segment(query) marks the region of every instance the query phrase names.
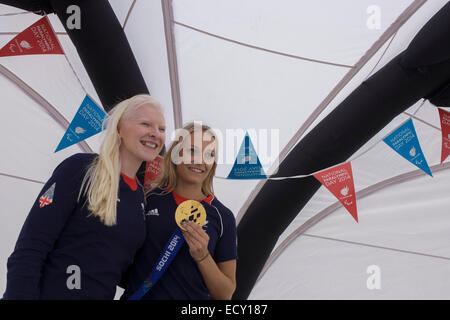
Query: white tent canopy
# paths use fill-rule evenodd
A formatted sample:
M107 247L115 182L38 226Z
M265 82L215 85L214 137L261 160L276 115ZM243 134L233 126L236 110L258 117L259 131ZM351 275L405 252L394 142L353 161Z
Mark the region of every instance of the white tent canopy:
M378 0L375 9L369 0L282 1L254 0L245 1L177 0L109 0L123 27L150 92L164 107L169 139L175 128L188 121L200 120L226 135L226 130L278 130L280 161L293 146L366 79L406 48L414 36L433 15L446 4L446 0ZM448 298L450 294L450 241L449 194L450 180L449 159L440 166L441 136L438 109L423 99L402 113L351 157L357 195L359 223L355 222L329 191L321 187L281 236L249 298L254 299L395 299ZM0 292L6 289L6 262L13 249L22 225L43 184L62 160L75 153L98 150L101 134L86 140L85 146L75 145L54 154L55 149L86 94L100 101L75 49L58 18L50 14L50 20L66 55L0 57L0 89L3 106L0 110L0 151L0 191L2 203L0 231ZM255 180L225 180L234 163L226 161L218 166L214 187L218 198L231 209L239 220L264 181ZM433 168L433 178L420 171L389 148L380 140L410 117L413 119L428 164ZM41 17L33 14L6 15L24 11L0 4L0 47ZM381 275L381 289L369 289L367 267L377 265ZM241 134L231 151L222 149L236 157L242 138ZM380 24L374 27L369 23L377 12Z

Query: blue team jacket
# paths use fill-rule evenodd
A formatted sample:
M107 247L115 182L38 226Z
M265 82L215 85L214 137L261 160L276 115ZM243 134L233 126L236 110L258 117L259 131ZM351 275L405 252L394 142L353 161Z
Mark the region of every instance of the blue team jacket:
M14 250L7 262L7 287L3 299L113 299L118 285L124 272L132 263L137 250L143 245L146 233L144 209L144 195L141 185L135 192L126 184L121 175L120 180L117 207L117 224L110 227L106 226L96 217L91 215L84 204L84 197L77 201L78 195L87 167L97 155L80 153L67 158L57 167L37 198L22 228Z

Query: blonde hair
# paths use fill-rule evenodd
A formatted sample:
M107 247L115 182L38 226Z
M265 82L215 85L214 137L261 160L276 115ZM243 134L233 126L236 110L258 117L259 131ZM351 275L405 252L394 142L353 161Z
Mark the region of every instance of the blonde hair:
M171 146L165 154L163 160L163 170L161 175L155 188L148 190L147 195L152 190L156 188L159 188L169 192L174 190L177 182L176 165L173 161L171 156L173 152L178 152L175 148L179 148L189 136L191 134L200 127L200 126L192 122L185 125L182 129L186 134L180 136L172 142ZM217 161L214 161L211 169L202 185L202 193L207 196L214 194L213 187L213 180L217 165ZM215 159L217 159L217 137L213 130L208 125L201 125L201 131L210 133L214 139L216 144L215 151Z
M116 212L121 166L121 160L119 156L119 149L121 141L118 131L118 126L124 117L144 104L150 104L161 110L159 102L149 95L144 94L140 94L119 103L110 111L108 116L104 120L102 128L106 127L104 139L100 147L99 154L89 166L83 179L78 198L79 201L81 196L85 196L88 204L88 209L92 215L96 216L107 226L112 226L116 224Z

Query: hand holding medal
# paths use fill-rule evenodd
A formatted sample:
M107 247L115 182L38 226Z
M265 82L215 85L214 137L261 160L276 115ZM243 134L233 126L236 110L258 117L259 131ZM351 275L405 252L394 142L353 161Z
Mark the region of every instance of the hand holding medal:
M175 219L177 224L183 231L183 235L188 245L191 256L197 262L203 261L205 259L209 256L208 245L209 241L209 237L202 227L206 220L206 211L202 204L194 200L186 200L179 205L175 213Z
M205 259L209 254L208 247L209 237L202 227L206 220L206 211L202 204L193 200L186 200L177 207L175 214L175 220L180 229L176 228L172 235L169 239L164 249L153 268L151 273L145 280L140 289L130 296L129 300L140 300L146 293L160 278L172 261L185 241L188 243L191 257L198 262Z

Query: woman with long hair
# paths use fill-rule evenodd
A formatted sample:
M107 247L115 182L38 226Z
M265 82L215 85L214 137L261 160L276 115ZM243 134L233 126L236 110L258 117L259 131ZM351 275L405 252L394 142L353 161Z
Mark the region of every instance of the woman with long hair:
M145 200L143 187L138 182L136 174L143 161L153 160L159 153L165 142L165 120L159 103L149 95L137 95L117 104L105 119L106 128L103 141L98 154L77 153L61 162L43 188L35 202L22 228L14 250L8 260L7 288L3 299L113 299L118 285L125 271L131 264L137 251L143 244L146 234L144 207Z
M234 214L215 197L213 190L213 180L217 164L217 137L208 126L191 123L184 127L165 155L163 161L163 172L157 188L150 191L147 197L147 238L144 245L138 253L135 261L128 273L128 284L121 299L150 299L163 300L174 299L178 300L193 299L231 299L237 282L235 278L237 253L236 225ZM178 216L182 212L187 213L185 218ZM204 217L200 214L204 209Z

